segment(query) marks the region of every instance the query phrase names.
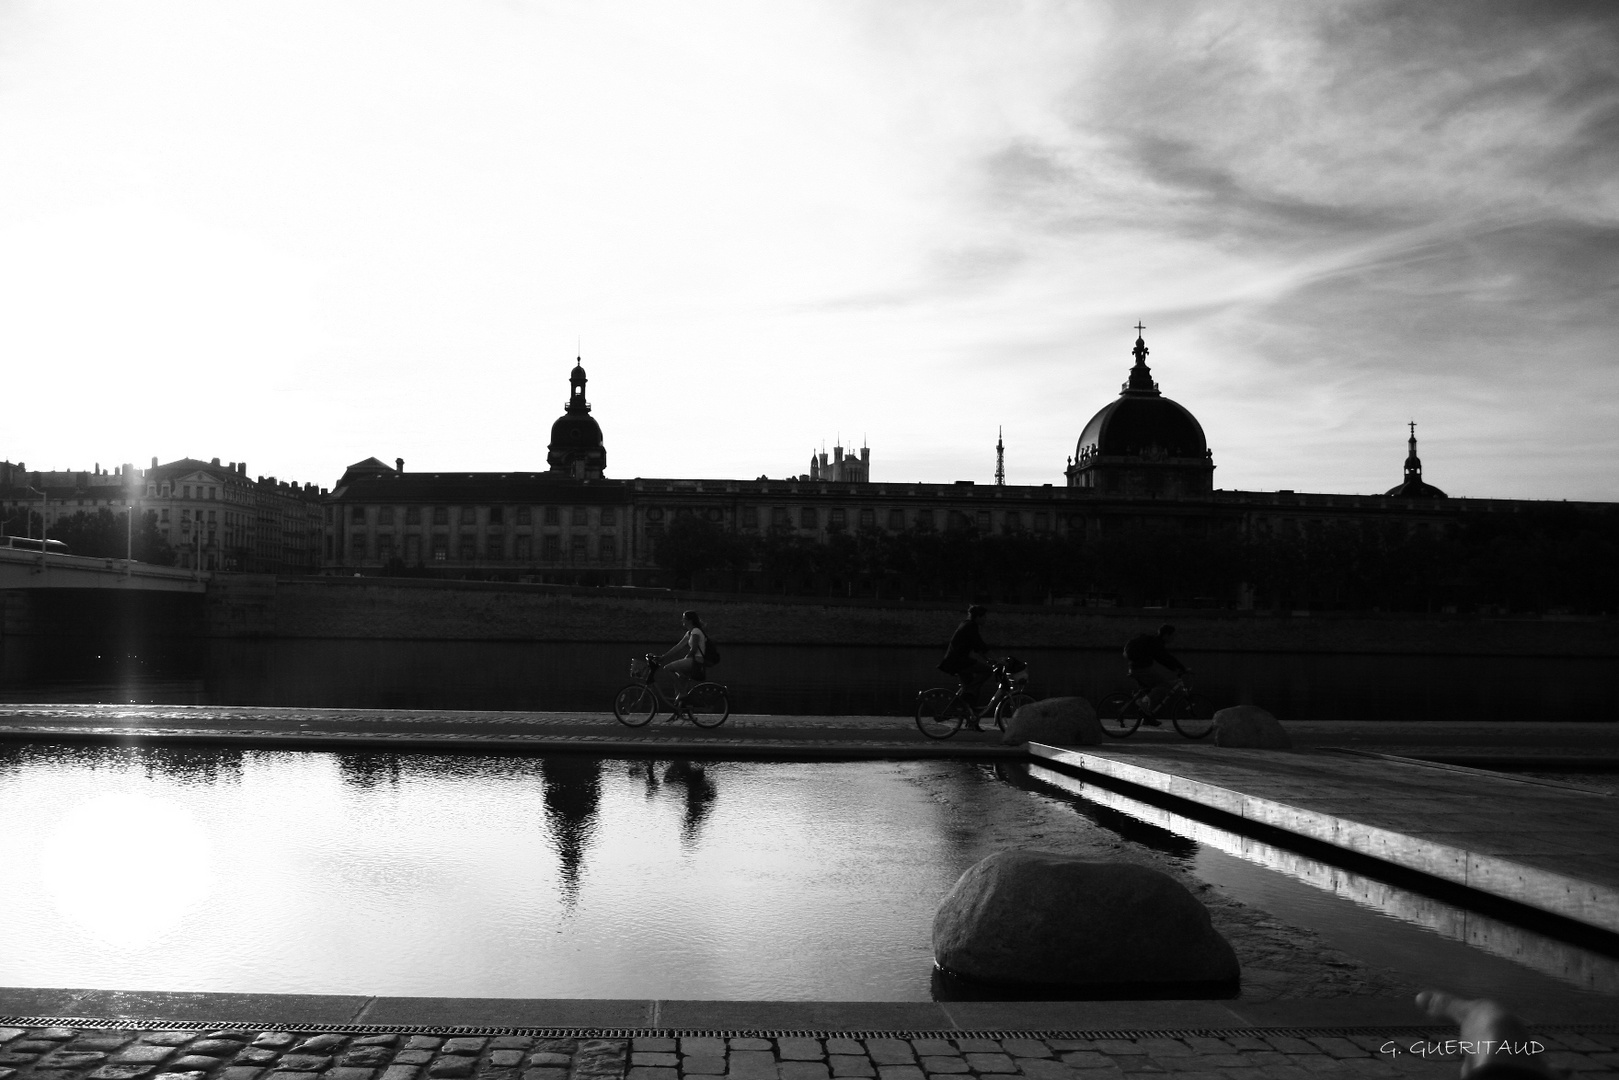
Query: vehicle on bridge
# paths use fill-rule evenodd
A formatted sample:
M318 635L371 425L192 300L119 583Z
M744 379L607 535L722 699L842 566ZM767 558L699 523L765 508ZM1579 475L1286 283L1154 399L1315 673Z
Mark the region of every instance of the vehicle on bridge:
M71 555L71 550L69 546L61 541L26 537L6 536L0 538L0 548L31 551L39 552L43 549L47 554L62 555Z

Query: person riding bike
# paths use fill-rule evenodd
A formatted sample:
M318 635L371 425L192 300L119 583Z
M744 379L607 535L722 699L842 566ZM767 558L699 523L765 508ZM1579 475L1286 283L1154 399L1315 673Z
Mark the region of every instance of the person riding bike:
M957 626L950 639L946 655L937 667L944 673L957 676L967 701L976 708L979 690L992 671L988 658L989 648L982 636L980 627L987 615L987 609L982 605L974 604L968 608L968 618ZM969 730L980 731L979 721L975 718L967 724Z
M676 700L692 686L706 679L707 638L702 621L694 610L686 610L682 615L683 637L662 658L661 671L674 677L677 693Z
M1171 671L1181 678L1190 674L1190 670L1167 651L1168 643L1175 633L1175 626L1165 623L1154 633L1144 633L1130 639L1124 647L1124 655L1129 665L1129 676L1142 691L1146 692L1150 709L1155 712L1163 702L1172 681L1166 671ZM1160 726L1160 721L1148 714L1144 722L1150 726Z

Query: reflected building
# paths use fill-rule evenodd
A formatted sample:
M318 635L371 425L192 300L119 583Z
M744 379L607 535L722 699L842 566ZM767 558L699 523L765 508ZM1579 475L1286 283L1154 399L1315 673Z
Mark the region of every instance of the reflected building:
M587 847L593 837L601 794L602 759L584 754L552 754L541 757L539 770L543 785L548 834L557 852L559 863L560 888L565 903L570 905L577 897Z

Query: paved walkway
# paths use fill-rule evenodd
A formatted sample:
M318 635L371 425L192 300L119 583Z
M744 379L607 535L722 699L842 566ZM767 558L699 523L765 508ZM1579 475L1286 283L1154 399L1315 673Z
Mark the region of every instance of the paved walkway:
M887 1034L812 1031L752 1032L536 1030L522 1031L340 1029L323 1031L229 1025L153 1029L61 1025L0 1027L0 1080L533 1080L680 1080L686 1076L734 1080L830 1080L847 1077L880 1080L1083 1080L1165 1073L1185 1079L1275 1080L1454 1077L1460 1060L1454 1032L1438 1026L1356 1031L1227 1030L1144 1032L1080 1031L1053 1033L940 1031ZM1536 1060L1579 1077L1610 1077L1619 1072L1619 1030L1592 1029L1535 1033Z

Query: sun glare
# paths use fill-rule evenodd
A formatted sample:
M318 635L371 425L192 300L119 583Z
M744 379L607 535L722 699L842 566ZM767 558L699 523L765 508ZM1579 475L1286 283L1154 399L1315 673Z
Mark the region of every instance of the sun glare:
M174 929L207 898L212 885L208 837L185 809L169 801L136 794L106 793L68 810L46 841L40 853L41 878L64 917L111 945L135 949L152 944Z

